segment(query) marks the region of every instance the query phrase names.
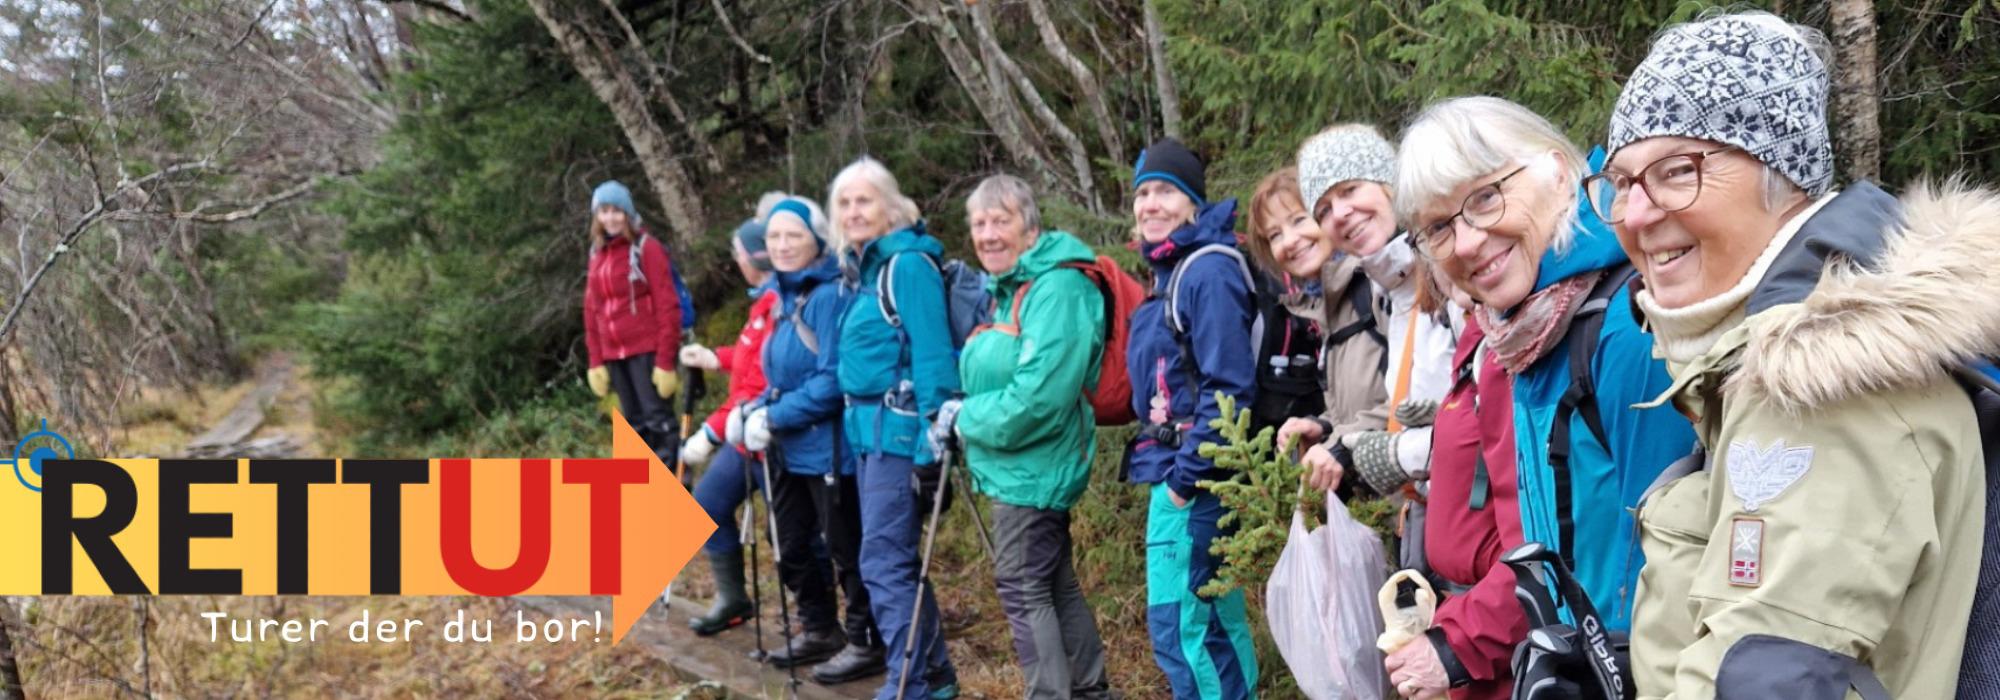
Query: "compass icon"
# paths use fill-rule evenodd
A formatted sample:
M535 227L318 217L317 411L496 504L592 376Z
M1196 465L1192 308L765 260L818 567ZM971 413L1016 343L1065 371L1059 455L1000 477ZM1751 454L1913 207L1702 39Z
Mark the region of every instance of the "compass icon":
M74 459L74 450L66 439L48 428L47 419L42 419L40 429L27 434L13 449L11 462L14 474L22 485L33 491L40 492L45 460Z

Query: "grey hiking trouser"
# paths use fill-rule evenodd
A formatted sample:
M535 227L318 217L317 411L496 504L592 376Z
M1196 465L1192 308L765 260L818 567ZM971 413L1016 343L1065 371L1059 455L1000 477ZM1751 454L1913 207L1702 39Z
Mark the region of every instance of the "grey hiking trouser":
M1096 698L1108 696L1100 635L1094 617L1083 595L1073 567L1069 512L1011 506L996 502L993 506L997 588L999 598L1012 628L1016 653L1024 675L1026 697L1035 700L1047 698Z

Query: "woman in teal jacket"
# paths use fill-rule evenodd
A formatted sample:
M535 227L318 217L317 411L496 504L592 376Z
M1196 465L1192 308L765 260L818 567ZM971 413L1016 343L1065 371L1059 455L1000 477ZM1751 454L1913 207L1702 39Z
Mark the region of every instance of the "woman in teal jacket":
M1095 449L1095 414L1084 390L1097 383L1104 346L1105 302L1095 283L1071 265L1094 263L1095 252L1069 233L1044 230L1028 183L1008 174L986 178L969 196L966 204L973 246L984 269L992 276L991 291L997 302L994 325L967 340L958 366L967 398L946 403L932 432L939 441L956 432L978 489L993 498L994 554L998 595L1010 623L1028 698L1095 698L1108 696L1099 631L1073 569L1070 509L1086 488Z
M829 198L834 240L848 284L857 294L843 317L838 345L838 381L845 398L844 433L859 466L862 521L861 570L879 631L889 647L888 674L877 698L894 699L901 684L902 653L919 587L919 547L928 511L921 512L912 482L939 483L940 466L922 438L927 421L959 388L939 260L943 246L924 231L915 202L902 195L893 176L878 161L864 157L843 169L833 180ZM945 651L934 597L925 586L916 642L903 698L956 697L956 677Z
M1426 109L1405 131L1399 155L1397 206L1402 219L1412 224L1413 243L1480 304L1474 315L1486 333L1485 350L1511 377L1520 513L1525 540L1545 544L1564 558L1607 628L1619 636L1628 630L1636 578L1642 561L1631 514L1643 492L1668 465L1693 451L1693 432L1685 418L1670 410L1632 408L1663 393L1672 381L1653 352L1653 338L1634 321L1627 283L1633 274L1613 232L1593 214L1581 193L1581 180L1602 165L1602 150L1587 158L1546 120L1518 104L1490 96L1447 99ZM1445 676L1430 645L1413 645L1386 660L1399 688L1443 690ZM1591 380L1591 391L1567 397L1579 376ZM1572 367L1572 352L1589 361L1588 367Z

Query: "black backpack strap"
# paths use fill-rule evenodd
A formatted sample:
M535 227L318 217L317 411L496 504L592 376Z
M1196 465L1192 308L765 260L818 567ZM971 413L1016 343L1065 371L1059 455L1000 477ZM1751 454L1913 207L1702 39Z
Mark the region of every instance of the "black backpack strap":
M1378 325L1372 283L1358 267L1343 293L1343 300L1356 312L1356 320L1337 329L1326 336L1325 344L1329 349L1343 344L1357 335L1366 334L1385 350L1378 360L1378 372L1387 372L1388 355L1386 351L1388 344L1386 335Z
M1622 263L1608 271L1591 290L1573 316L1563 340L1568 350L1570 383L1558 402L1547 448L1554 486L1560 553L1566 565L1574 568L1574 518L1571 511L1570 420L1579 412L1587 427L1599 444L1608 447L1608 439L1595 397L1595 386L1591 366L1597 351L1609 300L1637 274L1635 268L1628 263Z

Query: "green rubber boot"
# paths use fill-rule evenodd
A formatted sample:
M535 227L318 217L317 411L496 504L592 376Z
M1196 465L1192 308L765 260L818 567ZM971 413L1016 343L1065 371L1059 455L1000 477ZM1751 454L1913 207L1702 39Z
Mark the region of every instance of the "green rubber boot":
M709 557L716 590L714 603L705 615L689 619L689 626L698 636L710 636L745 623L754 612L755 606L745 593L744 582L744 562L742 550L738 549L721 554L711 553Z

